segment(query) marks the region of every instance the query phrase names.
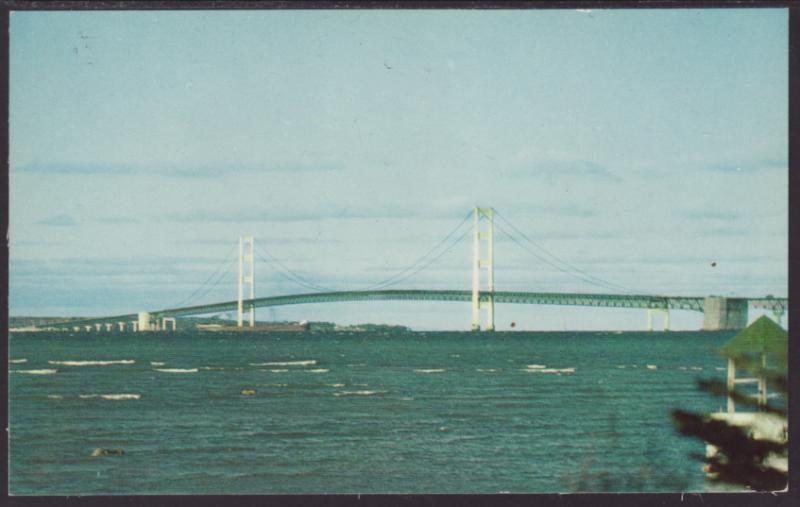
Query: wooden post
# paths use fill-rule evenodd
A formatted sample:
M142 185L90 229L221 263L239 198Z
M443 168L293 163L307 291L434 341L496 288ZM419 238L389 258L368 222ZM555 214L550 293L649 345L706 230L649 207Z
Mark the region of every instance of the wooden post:
M727 382L727 389L728 393L727 402L727 413L735 413L735 403L733 399L732 394L735 388L735 361L732 357L728 359Z
M767 403L767 396L766 373L767 359L766 352L762 352L761 357L761 370L758 375L758 395L759 409L762 409Z

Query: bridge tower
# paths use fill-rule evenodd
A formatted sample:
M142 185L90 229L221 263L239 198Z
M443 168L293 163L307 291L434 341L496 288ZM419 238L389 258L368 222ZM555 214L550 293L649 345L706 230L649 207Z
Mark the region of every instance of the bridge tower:
M239 247L238 299L237 316L237 327L243 327L243 318L245 310L244 305L244 284L249 285L249 300L255 299L254 247L254 238L251 236L240 236ZM255 306L252 302L248 307L250 327L254 327L255 321Z
M472 289L472 331L478 331L481 327L480 308L486 308L486 324L484 329L488 331L494 331L494 304L493 293L494 289L493 278L493 208L475 207L473 215L473 266ZM486 279L488 300L481 302L481 271L486 268ZM481 241L486 242L486 257L482 258Z

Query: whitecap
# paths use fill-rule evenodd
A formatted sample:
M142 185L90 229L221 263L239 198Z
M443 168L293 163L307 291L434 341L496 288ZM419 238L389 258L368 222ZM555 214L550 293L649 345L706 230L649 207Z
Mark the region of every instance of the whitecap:
M259 363L248 363L252 366L299 366L316 365L318 361L314 360L299 360L297 361L271 362Z
M415 369L414 372L419 373L440 373L445 372L448 370L444 369Z
M25 363L28 361L26 358L22 358L18 359L10 359L9 362L14 364L18 364Z
M112 400L137 400L141 398L141 394L122 393L124 394L106 394L100 395L101 399Z
M273 383L271 384L263 384L260 386L267 387L288 387L288 384L284 383Z
M691 369L696 371L700 371L704 368L700 367L694 366L692 367L691 368Z
M495 372L498 370L494 369L485 369L477 368L477 371L482 372Z
M529 369L545 369L546 367L546 365L533 364L525 366Z
M727 369L723 367L715 367L715 370L720 371L724 371Z
M616 367L620 369L625 369L626 367L626 365L617 365Z
M79 398L84 399L89 399L98 397L98 395L96 394L83 394L79 395Z
M345 386L345 384L343 383L335 383L333 384L326 384L326 386L340 388Z
M571 367L569 368L558 369L554 368L541 368L521 370L530 373L575 373L575 367Z
M9 370L17 373L35 375L42 375L55 374L59 370L53 369L36 369L32 370Z
M186 369L181 369L173 368L171 369L156 369L156 371L170 373L194 373L198 372L198 368Z
M63 399L63 396L61 395L47 395L47 397L48 399L61 400Z
M686 371L688 368L684 366L682 366L678 368L680 369L678 370L681 370Z
M164 366L165 364L165 362L151 361L150 364L152 366Z
M304 370L311 373L326 373L330 371L329 369L311 369L309 370Z
M127 364L134 364L136 360L82 360L80 361L48 361L49 364L69 366L100 366L104 365Z
M269 370L261 370L264 371L269 371L273 373L283 373L288 372L288 369L273 369Z
M651 370L655 370L659 367L656 365L648 364L647 363L646 368Z
M405 396L406 397L401 397L400 400L405 401L413 401L414 399L413 397Z
M387 392L385 391L357 390L359 391L341 391L334 393L334 396L369 396Z

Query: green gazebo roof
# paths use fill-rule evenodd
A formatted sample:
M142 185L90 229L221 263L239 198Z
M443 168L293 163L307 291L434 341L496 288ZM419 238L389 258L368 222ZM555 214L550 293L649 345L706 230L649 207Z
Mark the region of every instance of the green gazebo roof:
M788 333L782 327L766 316L762 316L736 335L721 348L721 352L728 357L734 357L765 352L784 357L788 356Z

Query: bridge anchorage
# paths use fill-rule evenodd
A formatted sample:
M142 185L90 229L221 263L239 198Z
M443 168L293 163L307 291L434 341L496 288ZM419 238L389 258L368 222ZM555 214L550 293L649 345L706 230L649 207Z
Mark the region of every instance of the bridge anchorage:
M672 296L623 293L571 293L496 291L494 285L494 227L524 248L495 218L499 219L539 249L543 250L492 207L475 207L445 239L446 241L472 219L472 231L467 230L449 245L449 249L471 232L473 240L472 271L472 290L377 290L331 291L307 281L301 284L317 292L255 298L255 242L253 236L239 237L238 272L238 296L236 300L216 303L174 307L163 310L41 324L37 329L96 332L113 330L154 331L175 330L177 317L228 312L237 312L237 326L243 327L246 320L253 328L256 308L303 304L312 304L357 301L446 301L471 303L472 311L471 330L476 331L493 331L495 327L494 303L511 304L524 304L643 309L647 311L647 330L653 331L653 314L661 314L664 331L669 329L670 309L703 313L703 330L732 330L747 327L749 308L771 311L779 324L788 307L788 299L769 296L757 298L737 298L718 296ZM265 250L275 266L292 274L298 283L304 281ZM397 274L372 287L396 285ZM559 266L537 256L540 261L569 274ZM584 281L603 281L585 273ZM419 266L413 265L400 274Z

